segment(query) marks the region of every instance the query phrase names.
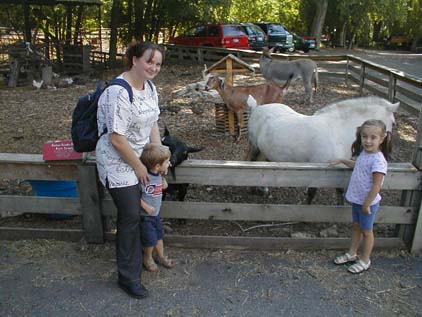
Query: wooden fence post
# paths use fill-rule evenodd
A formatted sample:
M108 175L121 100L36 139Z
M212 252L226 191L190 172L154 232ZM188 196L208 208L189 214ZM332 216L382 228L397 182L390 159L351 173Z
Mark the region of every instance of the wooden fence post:
M415 206L418 210L418 218L416 224L410 225L400 225L399 230L399 236L405 243L413 254L422 250L422 220L421 203L422 195L420 191L403 191L401 199L401 206ZM415 150L413 156L412 163L417 169L422 170L422 149L421 145L422 141L422 112L419 113L418 128Z
M233 60L229 58L229 59L226 60L226 80L229 84L233 86L234 81L233 64ZM228 113L229 127L230 135L232 136L236 135L235 126L234 113L232 110L228 109Z
M361 66L360 78L359 83L359 92L361 96L362 94L364 85L365 73L365 68L366 68L364 63L362 63Z
M393 103L394 103L394 101L396 93L396 78L393 73L390 73L389 78L388 95L388 100Z
M421 204L418 211L418 216L414 230L414 234L413 239L410 250L412 254L422 253L422 215Z
M96 166L88 165L79 165L78 168L79 179L78 184L78 189L80 197L84 235L87 242L90 243L104 243L104 232L103 227L99 193L96 170Z
M348 82L349 70L349 66L350 60L348 56L347 57L346 67L345 74L345 83L348 88Z
M198 64L202 64L204 63L204 59L203 52L202 48L198 48L198 52L197 50L198 56Z

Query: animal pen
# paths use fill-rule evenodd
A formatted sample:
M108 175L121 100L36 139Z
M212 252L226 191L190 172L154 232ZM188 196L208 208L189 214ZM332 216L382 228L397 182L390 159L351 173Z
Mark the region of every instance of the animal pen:
M6 195L0 195L0 212L6 211L19 213L26 212L46 214L60 210L61 214L82 215L82 229L61 229L0 228L0 239L11 239L52 238L79 241L83 236L89 243L102 243L106 239L113 239L114 234L105 230L104 217L116 216L116 210L111 199L98 184L94 159L89 157L80 161L44 161L40 155L1 153L0 158L0 175L1 179L71 180L77 182L80 196L76 198L64 198ZM317 64L331 62L344 64L342 74L326 72L329 76L344 76L348 80L356 81L360 87L377 91L393 102L400 101L404 107L412 107L414 113L418 112L419 118L416 145L412 162L404 163L389 163L383 190L397 190L402 192L401 202L398 206L382 205L376 223L395 224L400 228L397 236L392 238L377 238L377 248L407 248L414 253L422 252L422 217L420 212L422 192L421 181L422 171L422 118L419 111L420 106L422 82L392 71L386 75L385 82L372 72L386 73L388 69L348 55L343 56L316 56ZM185 183L201 185L254 187L258 186L335 188L346 187L352 170L345 168L332 168L320 163L290 163L203 160L188 160L177 167L177 182L169 178L169 183ZM330 223L350 223L350 207L342 205L307 205L265 204L186 201L163 201L162 216L168 218L237 221L289 222L293 221L309 223L323 222ZM200 248L228 248L270 250L295 249L329 249L346 248L350 238L308 238L252 237L216 236L185 236L168 234L165 239L167 245ZM221 54L221 49L202 48L201 57ZM243 59L242 54L258 54L250 52L226 50L224 54L231 53ZM177 56L175 52L176 48L172 47L169 51L170 58ZM413 88L418 89L415 94Z

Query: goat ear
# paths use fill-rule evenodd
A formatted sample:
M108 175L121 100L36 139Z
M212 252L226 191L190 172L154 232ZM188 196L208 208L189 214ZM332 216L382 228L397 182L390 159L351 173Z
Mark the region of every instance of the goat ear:
M187 152L189 153L193 153L198 152L204 149L201 147L200 148L188 147Z
M166 125L164 125L165 129L164 133L164 137L171 135L170 134L170 133Z

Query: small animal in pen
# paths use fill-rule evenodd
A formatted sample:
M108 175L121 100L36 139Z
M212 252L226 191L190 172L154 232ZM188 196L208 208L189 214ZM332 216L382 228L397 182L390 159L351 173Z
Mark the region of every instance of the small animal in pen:
M170 150L171 154L170 161L171 165L170 170L171 177L176 181L176 167L184 161L189 159L189 154L201 151L204 148L200 147L193 147L189 146L185 143L176 137L170 134L170 133L166 125L165 128L164 135L162 139L162 144L168 146ZM163 193L163 200L178 201L184 201L187 191L189 184L186 183L176 184L169 183L168 188ZM167 231L171 230L167 225L166 227ZM184 218L179 221L183 222Z
M313 98L312 83L316 92L318 84L318 70L317 65L312 59L299 59L288 61L277 60L271 57L272 49L264 48L259 61L261 72L264 78L268 81L277 83L281 85L287 81L294 80L302 78L305 90L305 102L309 104L313 102Z
M227 107L227 108L235 113L237 118L237 129L235 137L235 142L239 142L241 135L241 130L244 124L243 113L248 105L248 100L252 95L252 97L257 105L272 103L281 103L283 98L284 92L288 87L289 83L289 79L281 88L278 84L270 82L258 85L244 86L232 86L223 79L216 76L210 76L205 86L206 91L213 89L217 90Z

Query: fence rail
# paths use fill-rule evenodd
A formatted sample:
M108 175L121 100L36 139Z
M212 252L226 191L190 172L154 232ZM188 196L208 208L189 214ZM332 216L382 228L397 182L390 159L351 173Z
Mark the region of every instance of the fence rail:
M76 180L78 184L80 198L60 198L10 195L0 195L1 211L20 213L30 211L34 213L53 213L59 209L62 214L82 215L83 228L79 233L79 237L83 234L88 242L101 243L105 237L110 237L110 233L104 232L103 217L108 216L116 216L116 210L109 196L100 196L95 171L95 161L91 160L84 162L45 162L40 155L4 154L0 155L0 178L12 179ZM229 186L241 186L302 187L334 188L346 186L351 173L350 169L338 167L328 167L324 164L198 160L188 160L178 167L177 183L186 183L202 185ZM333 223L350 222L350 207L333 205L303 205L206 202L186 202L163 201L162 214L164 218L198 219L211 219L225 221L239 221L322 222ZM332 248L343 248L346 244L347 239L323 238L308 239L280 238L272 238L268 240L260 238L224 237L209 237L204 247L224 242L225 247L246 248L256 248L255 242L270 241L271 247L278 243L278 248L314 248L323 245ZM409 163L390 163L388 168L388 172L383 189L422 193L421 183L422 173ZM418 221L419 207L418 201L412 199L400 206L382 206L376 222L395 224L408 228L416 237L415 226ZM381 239L380 247L392 247L401 248L406 244L414 251L422 250L422 245L415 245L412 239L405 241L403 237ZM15 238L20 231L22 236L29 235L28 229L0 228L0 238ZM168 235L166 242L170 244L193 246L191 236L182 236ZM47 230L33 229L34 236L38 236L43 233L49 237L53 234ZM71 231L68 238L74 238L77 233ZM169 183L175 182L169 177ZM63 238L63 233L58 234ZM200 237L203 242L205 237Z

